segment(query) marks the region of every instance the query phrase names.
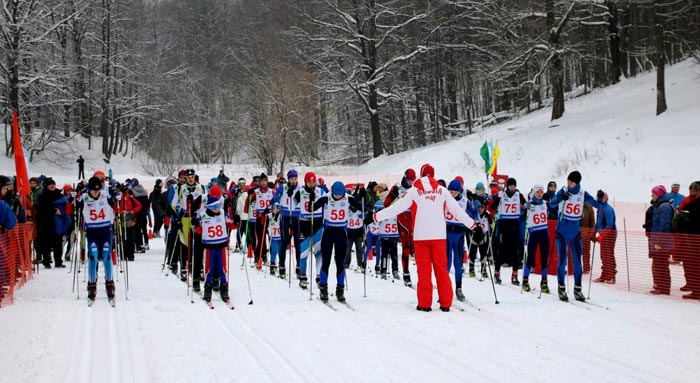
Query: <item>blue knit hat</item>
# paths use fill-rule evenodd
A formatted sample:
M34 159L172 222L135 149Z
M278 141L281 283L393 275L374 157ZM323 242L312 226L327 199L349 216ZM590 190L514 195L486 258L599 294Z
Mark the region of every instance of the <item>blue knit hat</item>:
M461 192L462 190L462 186L461 184L457 179L453 180L449 183L448 188L449 191L454 191Z
M212 196L210 196L207 200L207 208L211 210L215 210L221 207L221 201L219 198Z
M476 185L476 189L481 189L485 188L484 183L482 182L478 182Z
M344 184L340 181L335 181L337 182L334 182L331 188L331 191L333 195L340 196L345 195L346 191Z
M297 177L298 179L298 174L296 170L294 169L290 169L287 173L287 180L289 180L290 178Z

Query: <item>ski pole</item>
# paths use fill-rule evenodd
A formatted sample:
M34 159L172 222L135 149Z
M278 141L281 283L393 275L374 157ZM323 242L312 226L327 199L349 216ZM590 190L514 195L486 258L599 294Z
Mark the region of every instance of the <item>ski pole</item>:
M253 300L252 293L249 276L248 273L248 268L247 263L246 254L242 254L243 258L245 272L246 276L247 284L249 292L250 300L249 305L253 305Z
M489 247L488 249L489 255L487 258L487 264L490 278L494 295L495 300L495 304L499 304L500 303L497 298L494 281L493 280L493 276L490 263L489 258L493 257L492 248L492 240L490 236L489 235L488 242Z
M310 269L309 273L311 277L314 273L313 263L313 259L314 255L313 252L314 228L313 201L309 201L309 209L311 212L311 234L309 240L309 249ZM309 300L312 300L312 295L313 283L309 283L309 289L310 295ZM315 277L314 280L315 282Z
M363 297L366 298L367 296L366 291L367 293L366 277L367 261L366 250L365 251L366 246L366 239L365 218L365 199L366 198L362 197L361 206L362 204L362 220L361 224L363 228L362 232L363 238L363 243L364 245L362 250L365 250L363 253Z
M528 256L527 245L529 241L529 232L526 232L526 236L523 247L523 254L524 252L523 259L523 264L522 262L523 268L523 279L525 278L524 273L524 269L526 266ZM522 283L521 282L520 291L521 296L524 290L524 283Z
M595 248L597 240L596 237L596 232L594 229L594 234L593 238L594 238L592 249L591 260L590 270L589 281L589 286L588 295L587 299L590 299L590 294L592 285L593 269L595 253Z
M626 263L627 275L628 287L628 291L630 291L631 287L630 282L629 263L628 252L626 224L626 220L623 216L623 225L625 241L625 249Z

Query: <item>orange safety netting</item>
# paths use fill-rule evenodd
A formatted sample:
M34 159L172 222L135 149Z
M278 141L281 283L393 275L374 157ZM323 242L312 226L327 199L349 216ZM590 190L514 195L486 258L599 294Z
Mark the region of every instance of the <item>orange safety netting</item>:
M23 286L25 282L33 277L32 256L33 223L16 224L15 228L8 230L0 234L0 308L13 302L13 296L15 289Z

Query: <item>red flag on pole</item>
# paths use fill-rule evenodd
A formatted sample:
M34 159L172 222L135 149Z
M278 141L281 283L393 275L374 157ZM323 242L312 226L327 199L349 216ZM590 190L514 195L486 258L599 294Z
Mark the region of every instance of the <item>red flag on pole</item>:
M25 197L29 195L30 189L24 153L20 134L17 110L13 110L13 147L17 180L16 185L17 191L20 196Z

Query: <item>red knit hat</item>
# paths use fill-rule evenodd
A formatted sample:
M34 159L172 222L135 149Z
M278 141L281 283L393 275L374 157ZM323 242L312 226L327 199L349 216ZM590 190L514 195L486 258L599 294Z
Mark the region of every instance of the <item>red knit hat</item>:
M315 182L317 178L316 177L315 173L311 172L308 172L305 174L304 181L306 183L313 181Z
M462 176L457 176L456 175L455 180L459 181L462 185L463 187L464 185L464 180Z
M652 195L654 195L660 198L660 197L664 196L667 192L666 187L662 185L658 185L652 188Z
M414 169L410 168L409 168L405 171L404 176L409 180L415 180L416 178L416 173Z
M213 186L212 186L209 191L209 196L211 197L215 197L220 199L222 196L222 189L217 185Z
M420 171L421 177L434 177L434 169L429 163L427 163L423 165L422 166Z

